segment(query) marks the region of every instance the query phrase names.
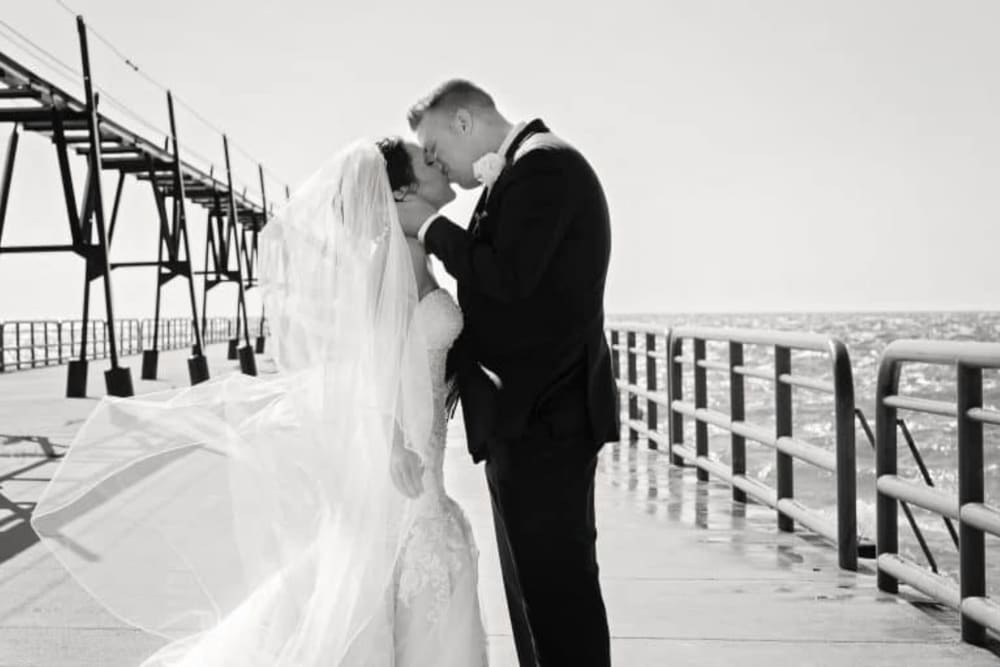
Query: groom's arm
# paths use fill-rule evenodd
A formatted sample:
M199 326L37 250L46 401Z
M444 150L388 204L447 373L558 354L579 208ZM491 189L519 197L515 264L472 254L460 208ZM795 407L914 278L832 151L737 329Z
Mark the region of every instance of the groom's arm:
M425 249L440 259L449 273L459 282L494 299L508 302L527 297L535 290L567 230L571 215L566 169L555 153L538 149L526 155L511 169L518 169L502 192L501 216L492 239L475 238L466 230L442 216L435 218L426 229L424 236Z

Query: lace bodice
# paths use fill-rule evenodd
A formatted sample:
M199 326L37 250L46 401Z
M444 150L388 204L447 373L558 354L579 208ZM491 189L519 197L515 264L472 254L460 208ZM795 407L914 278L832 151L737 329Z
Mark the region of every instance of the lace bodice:
M420 301L415 312L415 317L419 319L426 336L428 348L433 352L447 352L463 328L463 320L461 311L454 299L446 290L439 288L428 293ZM441 377L443 378L443 367Z
M426 472L425 487L433 497L443 494L442 468L447 426L447 416L445 412L445 402L448 390L445 380L446 361L449 350L462 330L463 320L461 311L451 294L443 289L437 289L427 294L419 303L415 315L426 337L432 382L433 398L433 417L431 438L425 449L419 452L423 458Z

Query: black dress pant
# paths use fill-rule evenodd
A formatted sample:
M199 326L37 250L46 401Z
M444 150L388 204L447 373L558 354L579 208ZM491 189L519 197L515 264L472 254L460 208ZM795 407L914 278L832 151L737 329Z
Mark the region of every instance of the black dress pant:
M594 478L599 447L586 428L571 434L552 428L549 422L536 423L523 437L497 439L490 443L486 472L490 492L504 584L520 667L609 667L610 649L607 617L598 579L594 501Z

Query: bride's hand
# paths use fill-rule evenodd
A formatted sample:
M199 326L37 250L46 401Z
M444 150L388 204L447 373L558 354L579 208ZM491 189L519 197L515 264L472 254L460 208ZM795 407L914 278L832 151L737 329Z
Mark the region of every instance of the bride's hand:
M393 482L399 491L408 498L417 498L423 491L422 477L423 473L423 464L419 456L414 452L398 444L393 446L390 462L390 471Z

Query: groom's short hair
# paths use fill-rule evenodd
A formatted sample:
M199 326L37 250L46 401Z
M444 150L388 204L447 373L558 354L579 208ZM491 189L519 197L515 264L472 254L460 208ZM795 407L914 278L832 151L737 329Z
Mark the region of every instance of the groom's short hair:
M408 112L408 121L411 129L416 130L428 112L437 110L454 111L460 108L485 109L496 109L493 98L481 88L468 80L460 79L452 79L438 86L428 95L416 103Z

